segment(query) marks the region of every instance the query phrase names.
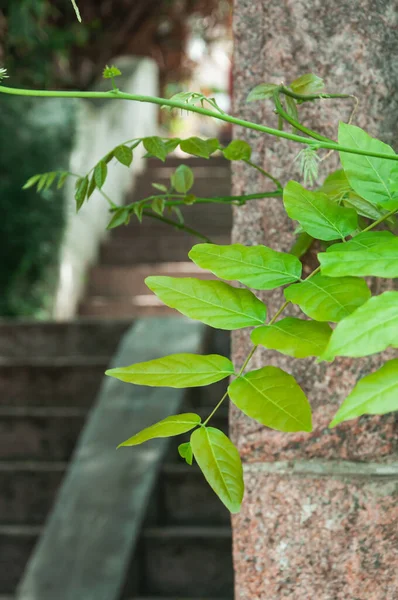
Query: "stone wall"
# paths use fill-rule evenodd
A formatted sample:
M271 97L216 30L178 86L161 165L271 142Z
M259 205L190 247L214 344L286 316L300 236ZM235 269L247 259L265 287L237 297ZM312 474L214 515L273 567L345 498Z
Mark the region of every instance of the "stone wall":
M283 434L263 428L234 409L231 413L232 436L245 462L246 495L241 514L234 517L234 556L236 572L236 599L241 600L278 600L282 598L301 600L392 600L398 597L398 542L396 522L398 515L398 440L397 421L394 415L358 419L328 431L327 424L357 380L380 365L388 354L359 360L338 359L332 364L315 364L313 359L298 361L271 352L259 351L250 364L253 369L266 364L277 365L293 374L309 397L314 413L314 433ZM343 91L356 94L361 102L354 123L395 146L398 120L398 2L386 0L337 0L327 3L320 0L236 0L234 19L235 52L234 63L234 112L249 120L276 125L276 118L268 102L245 104L248 91L261 82L288 83L300 75L311 71L326 79L328 91ZM250 245L262 243L282 251L289 251L293 240L294 224L287 219L280 199L266 199L235 210L233 241ZM235 128L235 137L246 140L254 146L253 160L285 182L299 177L294 159L301 148L295 144ZM349 101L325 101L303 108L300 113L307 124L336 139L338 119L347 120L353 106ZM267 181L244 165L234 167L233 183L234 193L252 193L267 189ZM233 335L233 353L236 363L242 363L250 347L248 332ZM272 316L283 301L280 290L262 294ZM321 165L321 180L338 165L338 157L333 155ZM373 283L373 293L380 293L384 288ZM308 273L314 258L310 256L306 268ZM285 314L296 314L291 307Z

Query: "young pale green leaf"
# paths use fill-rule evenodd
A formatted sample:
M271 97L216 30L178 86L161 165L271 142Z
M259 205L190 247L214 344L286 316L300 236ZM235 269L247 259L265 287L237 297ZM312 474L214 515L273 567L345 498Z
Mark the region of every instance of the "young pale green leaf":
M155 197L151 204L152 211L159 215L162 216L165 208L165 199L163 198L157 197L156 199Z
M394 348L398 348L398 291L389 291L377 296L373 297L340 323L333 332L328 345L321 359L326 360L333 360L335 356L356 357L362 357L381 352L390 346Z
M209 270L218 277L228 280L235 280L255 289L262 290L269 290L299 280L302 272L302 265L298 258L292 255L275 251L265 246L257 246L249 247L239 244L222 246L211 244L196 244L189 253L189 258L200 267Z
M125 382L154 387L167 387L178 388L206 386L228 377L234 373L234 366L228 358L217 355L176 354L121 368L116 368L106 371L106 375L111 376Z
M167 193L168 190L166 186L162 184L156 183L152 183L152 187L153 187L159 191L166 193Z
M252 151L250 146L247 142L240 140L234 140L223 150L223 154L226 159L231 161L240 160L250 160Z
M273 84L264 83L257 86L251 90L247 98L247 102L250 102L272 98L274 92L279 85Z
M234 380L228 388L230 399L243 413L270 428L285 432L312 431L311 407L304 393L293 377L281 369L273 366L268 366L248 373Z
M193 185L194 181L194 175L192 169L185 165L179 165L171 177L171 183L173 187L178 193L185 194L190 190Z
M290 85L290 87L294 93L302 95L311 95L320 93L324 87L323 79L311 73L308 73L294 80Z
M130 219L130 212L128 208L119 208L114 214L112 218L107 227L108 230L115 228L128 223Z
M168 148L165 143L160 137L156 136L150 136L152 137L147 137L143 139L143 144L146 150L152 155L164 162L167 157L168 153Z
M338 322L347 317L370 298L371 294L364 280L355 277L331 278L317 274L313 277L301 283L293 285L285 289L285 296L286 300L298 305L307 316L318 321L325 321Z
M318 258L320 262L322 274L330 277L351 276L374 276L388 278L394 278L398 277L398 237L394 236L391 232L386 231L376 232L373 231L360 234L353 239L346 243L332 245L325 253L319 253Z
M394 190L398 177L398 166L396 162L391 160L340 152L340 158L350 185L356 191L358 195L376 206L391 210L398 207L398 198ZM370 136L360 128L353 125L346 124L341 122L339 126L338 141L340 145L347 146L356 149L395 155L394 150L388 145Z
M201 419L199 415L192 413L186 413L177 415L170 416L159 422L141 431L118 446L118 447L129 446L133 446L141 444L152 439L158 438L173 437L188 432L201 423Z
M210 326L221 329L232 330L263 324L266 317L266 307L250 290L236 288L219 281L208 281L191 278L176 278L164 276L152 276L146 278L146 285L168 306L176 309L184 315L193 319L198 320Z
M106 180L108 170L107 165L105 161L100 161L96 166L94 170L94 176L96 185L98 189L102 188Z
M107 64L103 72L103 78L106 79L111 79L122 75L122 73L119 68L118 68L114 65L113 64L110 68Z
M89 184L89 180L87 176L83 178L79 178L76 182L75 194L76 208L78 212L82 206L85 200L88 189Z
M22 188L24 190L28 189L36 185L41 178L42 176L42 174L36 174L28 179Z
M180 456L186 461L188 465L192 466L193 460L193 453L192 448L190 442L186 442L188 443L183 443L178 446L178 451Z
M364 377L363 379L359 381L347 398L346 398L330 424L329 427L334 427L340 423L366 414L375 415L385 414L389 412L398 411L398 359L394 359L387 362L377 371Z
M133 152L131 148L125 145L119 145L114 151L114 155L118 162L127 167L131 167L130 166L133 160Z
M290 181L286 186L284 190L283 199L286 211L289 217L299 222L302 227L307 233L316 238L327 241L342 238L352 233L358 227L358 218L355 210L340 206L331 200L327 195L320 192L312 192L304 188L295 181Z
M283 354L297 358L304 358L312 356L320 356L324 351L332 334L332 330L328 324L314 321L308 321L291 317L287 317L271 325L262 326L257 328L252 331L251 338L255 345L261 345L268 349L275 350Z
M231 513L235 513L239 512L244 493L243 470L238 450L223 432L213 427L200 427L191 434L191 445L194 457L210 486Z
M191 155L208 159L220 146L218 140L214 138L205 140L198 137L192 137L185 140L181 141L180 146L181 150Z

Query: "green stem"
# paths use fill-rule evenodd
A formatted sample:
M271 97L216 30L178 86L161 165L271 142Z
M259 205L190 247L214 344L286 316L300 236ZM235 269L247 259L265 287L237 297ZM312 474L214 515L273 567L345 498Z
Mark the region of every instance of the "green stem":
M334 141L306 127L297 121L287 113L284 109L280 100L280 96L278 90L275 90L273 97L275 105L276 111L280 116L296 129L304 133L310 137L315 139L319 141L323 141L330 142L334 143Z
M206 236L202 234L194 229L187 226L181 223L177 223L177 222L152 212L143 210L143 215L160 221L166 224L171 225L177 229L183 231L201 239L207 243L212 243L210 239Z
M238 196L228 196L208 198L200 197L196 197L194 204L222 203L227 204L236 203L241 205L251 200L258 200L262 199L282 196L283 192L282 189L280 189L270 192L265 192L261 193ZM176 206L185 205L184 200L172 200L170 201L166 201L165 206ZM152 200L156 197L151 197Z
M282 186L281 182L259 166L249 160L244 160L245 163L255 169L263 175L273 181L279 190L283 190L283 186Z
M324 93L314 94L308 95L298 94L294 92L289 88L283 85L278 88L280 92L295 99L303 102L307 101L311 101L325 99L355 99L355 96L348 94L332 94Z
M220 113L197 106L195 106L178 101L150 96L139 95L123 93L119 91L97 92L57 91L33 90L29 90L0 86L0 93L11 95L50 98L94 98L126 100L148 103L175 108L192 112L221 120L239 126L306 145L313 145L319 148L323 148L358 155L374 157L389 160L398 161L398 155L379 152L375 152L342 146L335 142L313 141L311 139L234 117L230 115ZM313 99L339 97L349 97L341 94L339 95L321 94L313 97L307 96L302 97L308 100Z

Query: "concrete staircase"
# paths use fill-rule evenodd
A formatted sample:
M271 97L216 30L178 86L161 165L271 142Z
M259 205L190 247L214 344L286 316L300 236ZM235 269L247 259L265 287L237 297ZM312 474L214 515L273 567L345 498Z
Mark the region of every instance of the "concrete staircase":
M142 225L135 223L113 231L101 250L99 263L89 273L86 296L81 305L79 319L71 324L38 323L0 324L0 600L26 599L15 593L29 558L40 537L65 475L75 447L112 356L123 334L134 319L143 316L160 316L177 313L161 305L144 284L144 277L153 274L208 277L187 260L187 252L198 239L147 218ZM189 467L178 458L175 442L160 470L152 503L148 508L146 522L126 576L124 593L105 600L147 600L230 599L234 596L229 515L208 486L196 467ZM191 206L185 208L186 223L199 230L217 243L229 243L232 217L229 206ZM219 159L208 161L193 159L185 162L193 168L196 180L193 192L199 196L226 195L230 193L230 166ZM182 161L169 158L164 164L150 160L150 169L140 177L133 197L138 200L152 193L151 181L166 184L172 170ZM206 416L219 398L224 385L216 384L210 388L191 390L186 399L186 407ZM215 334L205 351L228 354L228 332ZM227 414L222 409L213 424L226 430ZM62 570L62 555L56 557ZM34 595L28 600L43 600Z

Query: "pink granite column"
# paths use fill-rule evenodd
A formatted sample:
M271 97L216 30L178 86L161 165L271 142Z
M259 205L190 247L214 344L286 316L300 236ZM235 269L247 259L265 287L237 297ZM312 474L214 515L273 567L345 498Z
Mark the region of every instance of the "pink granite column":
M339 405L360 377L379 366L387 354L358 361L339 359L332 364L316 364L310 359L297 361L266 351L257 353L251 364L254 369L265 364L278 365L294 375L308 395L314 411L314 430L312 434L283 434L265 429L232 408L231 416L232 436L238 445L245 464L246 495L242 512L233 519L237 600L398 600L398 432L396 416L361 418L328 431L327 425ZM276 124L275 116L267 102L245 104L246 92L261 82L289 82L301 74L313 72L325 78L328 91L345 91L360 96L360 107L355 123L397 148L398 100L398 1L388 0L236 0L234 20L235 47L234 68L234 93L235 113L259 122ZM292 244L294 226L287 220L280 200L263 200L235 210L234 241L250 245L262 243L287 252ZM284 181L299 177L294 159L300 148L290 143L235 128L235 137L248 140L254 147L254 160ZM335 138L338 120L349 118L350 102L325 102L301 110L308 124ZM234 166L234 193L253 193L267 188L262 177L243 165ZM248 335L237 333L233 338L234 359L241 363L249 347ZM278 291L263 294L272 315L282 301ZM332 156L321 168L321 179L338 164L338 156Z

